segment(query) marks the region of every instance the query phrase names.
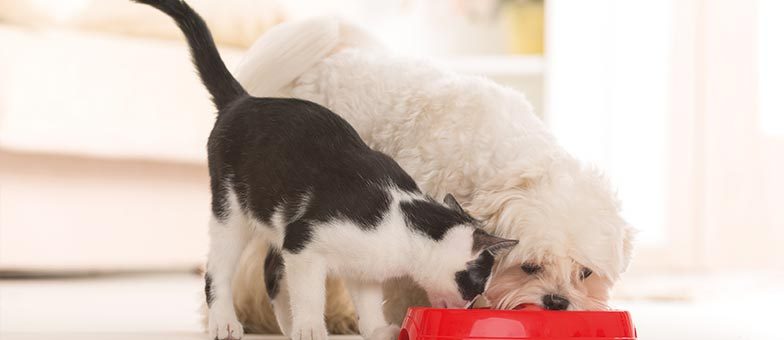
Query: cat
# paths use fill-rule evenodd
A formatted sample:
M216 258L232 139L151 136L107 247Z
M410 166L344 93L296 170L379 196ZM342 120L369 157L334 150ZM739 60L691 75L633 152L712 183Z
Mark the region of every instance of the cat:
M326 340L327 332L324 317L325 292L324 283L327 275L336 275L346 281L359 317L359 331L365 339L391 340L397 337L399 327L386 322L383 315L382 281L407 275L425 287L432 305L445 308L464 308L485 291L496 255L519 242L494 236L482 231L480 222L464 212L451 194L440 203L422 193L412 178L391 158L368 147L352 127L336 114L313 102L295 99L251 97L228 71L202 18L181 0L134 0L152 6L171 16L187 38L194 64L218 111L217 118L208 141L208 161L212 195L209 250L205 280L205 293L209 310L208 330L211 338L223 339L243 337L243 329L236 316L232 300L231 282L240 255L252 237L262 237L272 245L265 261L267 268L264 280L279 323L285 335L297 340Z

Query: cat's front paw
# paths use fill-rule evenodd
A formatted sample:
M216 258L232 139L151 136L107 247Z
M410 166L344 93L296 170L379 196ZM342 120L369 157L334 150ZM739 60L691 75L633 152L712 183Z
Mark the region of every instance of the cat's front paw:
M296 325L292 331L291 338L293 340L327 340L327 330L324 324L314 324L312 325L305 325L298 327Z
M371 334L369 340L395 340L398 338L400 331L400 327L396 325L389 325L382 327L376 328Z
M210 313L208 325L208 330L210 339L225 340L229 339L238 340L242 338L244 333L243 326L234 315L221 315L221 313Z

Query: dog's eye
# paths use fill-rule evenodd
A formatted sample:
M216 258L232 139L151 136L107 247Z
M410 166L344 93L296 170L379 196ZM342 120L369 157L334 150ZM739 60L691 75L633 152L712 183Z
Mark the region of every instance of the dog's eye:
M591 269L587 268L583 268L580 273L580 279L583 280L587 278L592 275L593 271Z
M542 267L538 265L534 264L526 263L521 266L521 269L527 274L532 275L537 273L541 271Z

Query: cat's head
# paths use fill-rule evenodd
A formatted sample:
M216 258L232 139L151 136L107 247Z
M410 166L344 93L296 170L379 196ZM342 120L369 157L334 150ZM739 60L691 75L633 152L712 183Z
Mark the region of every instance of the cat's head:
M452 212L463 217L455 220L456 225L450 226L429 252L429 258L423 261L429 264L420 268L422 279L420 283L426 291L432 306L442 308L464 308L484 292L487 287L495 260L497 256L516 245L520 241L501 238L485 232L478 221L467 214L460 206L453 196L449 193L444 200L444 205Z

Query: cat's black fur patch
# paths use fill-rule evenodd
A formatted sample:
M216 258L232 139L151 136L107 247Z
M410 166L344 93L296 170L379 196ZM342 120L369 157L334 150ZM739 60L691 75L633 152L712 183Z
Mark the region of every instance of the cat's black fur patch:
M298 221L290 221L286 229L284 249L297 252L310 240L312 221L327 221L344 218L368 229L377 224L389 206L390 198L386 192L388 186L411 192L418 192L415 182L388 156L370 149L344 120L328 110L314 103L293 99L263 98L245 97L237 100L219 116L208 143L210 174L219 181L212 195L222 195L221 187L233 188L242 207L259 220L269 223L274 211L282 207L284 211L297 211L305 194L309 197L304 213ZM296 213L288 212L285 216L293 217Z
M298 252L310 241L312 221L322 222L336 219L347 219L369 229L377 224L389 207L390 198L385 190L387 186L410 192L419 192L415 182L389 157L368 147L346 121L327 109L311 102L293 99L243 97L237 100L219 116L208 142L208 154L211 175L220 182L212 187L219 189L212 195L221 195L223 186L232 188L244 209L261 221L269 223L275 210L283 207L284 217L294 217L307 195L305 211L298 221L290 221L285 231L284 250Z
M387 212L392 199L389 195L388 188L385 188L386 184L382 185L375 183L368 183L362 187L357 189L359 194L345 197L341 197L339 201L331 201L337 197L329 197L327 201L324 197L320 197L318 201L318 205L313 206L314 213L319 216L325 216L334 215L329 218L345 219L354 222L364 230L369 230L378 225L386 212ZM400 189L402 186L390 181L389 186ZM403 183L403 187L407 183Z
M282 246L284 250L286 250L292 253L299 253L311 239L313 231L310 223L300 220L289 223L285 228L284 237Z
M210 183L212 195L211 200L211 207L213 215L219 221L224 222L228 216L228 203L227 205L228 190L220 185L224 184L216 177L211 177Z
M460 211L448 208L434 201L428 200L414 200L401 202L400 207L405 216L408 227L416 231L422 232L435 240L441 240L450 227L460 224L471 224L475 222L471 217Z
M278 249L270 247L267 253L264 264L264 281L267 293L271 301L274 300L279 291L279 284L284 274L284 265L282 255Z
M209 273L205 273L204 279L205 281L205 285L204 289L206 300L207 305L210 306L214 300L214 297L212 293L212 279L210 274Z
M494 261L493 255L489 251L484 251L474 260L468 263L466 270L455 273L455 280L459 290L464 300L469 301L473 300L478 295L483 293L489 277L491 273Z

